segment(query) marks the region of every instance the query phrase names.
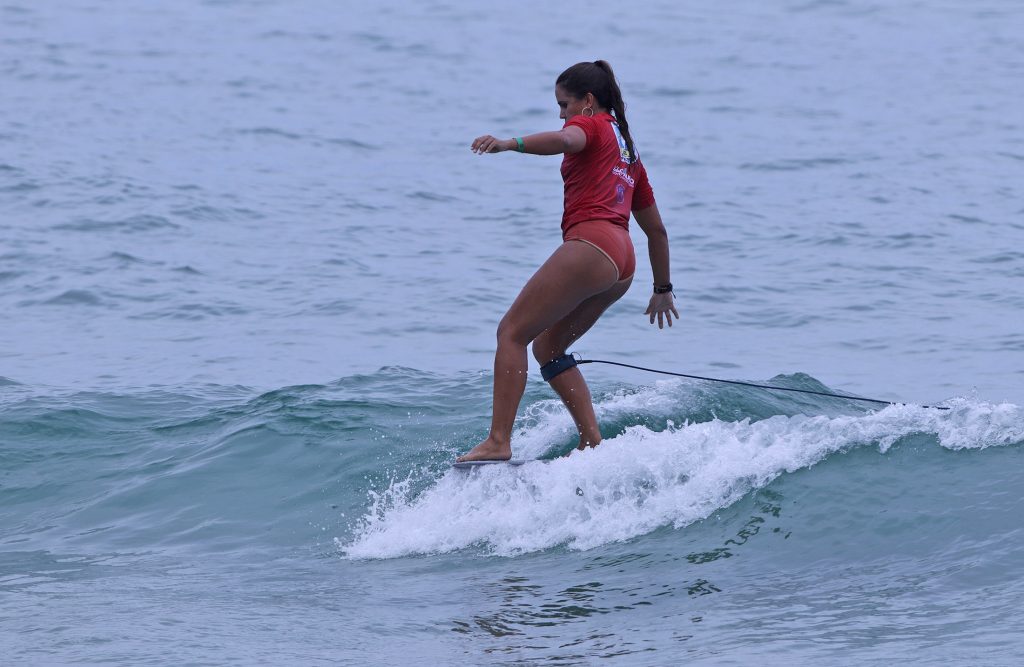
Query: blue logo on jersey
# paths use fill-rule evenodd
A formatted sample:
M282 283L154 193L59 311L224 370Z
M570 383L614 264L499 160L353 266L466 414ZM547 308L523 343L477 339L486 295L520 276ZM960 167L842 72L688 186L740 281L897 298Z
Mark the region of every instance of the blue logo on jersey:
M612 122L611 124L619 146L621 159L628 164L631 162L631 156L623 136L617 123Z

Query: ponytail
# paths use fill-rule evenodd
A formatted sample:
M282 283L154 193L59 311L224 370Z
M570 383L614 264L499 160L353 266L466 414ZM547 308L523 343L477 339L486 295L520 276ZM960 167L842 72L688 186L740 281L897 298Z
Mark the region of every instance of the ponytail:
M612 109L621 133L626 143L630 163L636 162L638 158L630 132L625 113L625 104L619 87L610 64L604 60L598 60L593 63L607 74L610 97L609 105L601 104Z
M630 164L638 160L625 113L625 104L610 64L604 60L598 60L594 62L581 62L566 69L555 82L577 98L582 98L589 92L594 95L599 105L612 111L626 145Z

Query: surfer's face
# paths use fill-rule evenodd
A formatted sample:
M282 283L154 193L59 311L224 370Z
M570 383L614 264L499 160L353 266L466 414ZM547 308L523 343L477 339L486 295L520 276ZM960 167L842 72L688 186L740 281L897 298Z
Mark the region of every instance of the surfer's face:
M555 90L555 95L560 111L560 119L568 120L577 115L581 114L583 110L587 105L587 97L591 97L589 94L582 98L578 98L573 95L557 84Z

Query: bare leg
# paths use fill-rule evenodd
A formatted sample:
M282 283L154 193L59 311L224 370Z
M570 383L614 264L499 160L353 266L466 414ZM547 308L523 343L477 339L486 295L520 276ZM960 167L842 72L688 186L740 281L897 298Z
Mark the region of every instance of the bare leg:
M591 394L582 373L575 367L559 374L550 383L570 412L579 433L579 442L577 448L581 450L587 447L593 447L600 443L602 439L593 406Z
M536 360L543 365L565 354L569 346L589 330L605 310L625 294L632 281L631 277L616 283L608 290L584 301L568 315L538 336L533 343L533 350ZM550 383L569 411L580 434L578 449L597 446L602 440L588 387L578 366L558 374Z
M615 285L616 273L614 265L595 247L580 241L567 241L561 245L528 281L498 326L494 373L494 401L491 431L485 440L456 461L511 458L511 434L518 406L525 389L527 369L527 344L590 297L608 290Z

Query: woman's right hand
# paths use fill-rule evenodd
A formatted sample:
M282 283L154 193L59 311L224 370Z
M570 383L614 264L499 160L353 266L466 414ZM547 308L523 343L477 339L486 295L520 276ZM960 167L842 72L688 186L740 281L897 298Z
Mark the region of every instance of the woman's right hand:
M498 139L490 135L484 135L475 139L472 144L471 149L475 154L496 153L511 149L510 143L514 143L514 140L504 140Z
M644 313L650 315L650 323L653 324L657 316L659 329L664 328L663 318L671 328L673 314L678 321L679 315L674 305L672 292L667 292L659 294L653 294L650 301L648 308Z

